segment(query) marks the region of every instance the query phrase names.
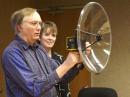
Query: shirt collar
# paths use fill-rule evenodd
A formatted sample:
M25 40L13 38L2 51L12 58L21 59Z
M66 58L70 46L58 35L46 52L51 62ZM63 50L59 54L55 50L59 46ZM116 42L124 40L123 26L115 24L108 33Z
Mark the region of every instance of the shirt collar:
M25 42L22 38L17 35L15 36L15 40L19 42L19 43L24 49L28 49L29 47L38 48L39 46L39 44L38 43L34 43L33 46L30 45Z

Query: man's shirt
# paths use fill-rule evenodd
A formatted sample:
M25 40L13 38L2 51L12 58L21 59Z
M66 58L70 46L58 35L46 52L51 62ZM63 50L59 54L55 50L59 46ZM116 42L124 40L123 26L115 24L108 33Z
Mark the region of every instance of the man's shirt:
M46 51L37 44L35 44L32 46L29 45L18 36L15 37L15 38L3 52L2 61L5 74L6 85L7 89L7 97L56 97L57 94L56 93L55 84L59 82L60 80L55 70L57 68L57 64L51 61L46 52Z

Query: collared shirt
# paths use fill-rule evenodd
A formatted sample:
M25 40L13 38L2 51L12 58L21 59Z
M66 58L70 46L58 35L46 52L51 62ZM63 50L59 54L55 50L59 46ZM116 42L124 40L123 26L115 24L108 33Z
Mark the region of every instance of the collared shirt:
M30 46L18 36L15 37L15 38L8 46L4 51L2 57L2 61L5 74L6 85L7 89L7 97L55 97L57 96L55 86L55 84L59 82L60 80L55 70L57 68L57 64L51 61L51 60L48 56L45 50L42 49L38 44L34 44L34 46Z

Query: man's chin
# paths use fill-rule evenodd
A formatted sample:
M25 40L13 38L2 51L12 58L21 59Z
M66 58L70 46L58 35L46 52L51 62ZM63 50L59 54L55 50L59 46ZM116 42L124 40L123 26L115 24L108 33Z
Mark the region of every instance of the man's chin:
M49 48L50 48L54 47L51 45L46 46Z
M39 38L35 37L33 40L36 42L37 41L39 41Z
M40 38L38 36L33 39L37 40L40 40Z

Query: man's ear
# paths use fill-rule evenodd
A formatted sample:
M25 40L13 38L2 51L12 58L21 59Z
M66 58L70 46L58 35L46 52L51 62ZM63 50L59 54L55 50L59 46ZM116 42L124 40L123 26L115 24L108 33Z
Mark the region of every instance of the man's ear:
M16 25L15 30L18 32L20 32L22 27L20 26L22 25Z

